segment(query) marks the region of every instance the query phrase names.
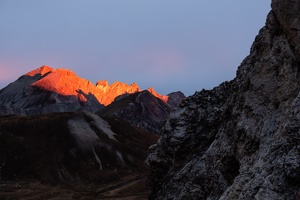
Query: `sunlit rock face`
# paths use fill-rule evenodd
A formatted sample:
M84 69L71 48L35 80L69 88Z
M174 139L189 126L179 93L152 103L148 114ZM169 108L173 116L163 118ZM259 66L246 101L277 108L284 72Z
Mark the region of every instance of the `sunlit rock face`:
M123 95L123 97L129 95L127 94L131 94L142 91L138 85L135 82L130 85L120 82L117 81L109 85L108 81L104 80L100 80L102 81L98 81L96 85L99 90L101 90L100 101L102 104L107 105L111 104L116 98ZM151 94L157 98L158 98L167 103L169 103L168 99L170 95L165 96L158 93L157 93L153 87L151 87L147 89ZM181 93L182 95L175 102L175 104L171 103L173 107L176 107L181 101L185 97L183 93Z
M101 93L100 98L100 102L105 105L109 105L110 103L114 101L115 98L121 95L125 94L129 94L137 92L140 92L141 90L137 84L135 83L129 85L125 83L119 82L117 81L110 85L109 85L107 81L103 80L104 81L98 81L96 85L100 92Z
M149 87L151 88L148 88L148 90L151 94L165 102L168 102L168 98L170 97L159 94L155 91L153 87Z
M241 64L238 69L236 78L230 82L226 82L211 90L203 90L185 99L180 105L180 109L173 112L163 129L163 134L158 143L150 147L150 154L145 163L147 171L147 183L150 190L149 199L299 199L300 183L300 131L300 84L299 23L300 15L299 10L300 0L291 1L275 0L272 3L272 11L268 14L266 24L260 31L253 44L250 53Z

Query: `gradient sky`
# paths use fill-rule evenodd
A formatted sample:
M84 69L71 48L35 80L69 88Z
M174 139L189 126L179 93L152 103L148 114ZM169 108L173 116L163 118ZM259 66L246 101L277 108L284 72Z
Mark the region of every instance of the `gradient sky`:
M72 70L79 76L94 82L105 79L111 83L117 80L130 84L135 81L143 90L151 86L158 92L164 94L179 90L189 95L204 88L209 89L219 85L222 81L234 79L237 67L248 54L252 43L260 28L264 26L267 14L270 10L271 0L138 0L0 0L0 89L20 76L43 65L47 65L54 68L67 68Z

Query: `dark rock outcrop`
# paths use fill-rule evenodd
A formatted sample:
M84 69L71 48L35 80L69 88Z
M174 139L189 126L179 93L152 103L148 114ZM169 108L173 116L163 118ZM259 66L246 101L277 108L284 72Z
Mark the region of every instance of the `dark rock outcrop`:
M161 128L165 123L168 118L171 111L174 108L159 98L156 97L151 93L147 90L146 90L132 94L128 94L124 95L120 98L118 98L113 102L97 113L101 116L106 117L112 117L120 119L128 122L133 126L138 127L153 133L159 134Z
M173 92L167 95L168 97L167 103L171 106L171 107L176 108L179 106L183 99L187 98L186 97L181 91L176 91L178 92Z
M266 24L260 31L251 48L250 54L241 64L238 69L236 78L230 82L226 82L211 90L203 90L185 99L181 104L179 109L172 113L170 118L163 129L163 134L158 143L150 147L150 154L146 160L147 176L147 183L150 189L149 199L283 199L300 199L300 180L300 108L300 56L299 52L300 44L300 15L299 10L300 0L291 1L273 0L272 5L272 11L268 14Z

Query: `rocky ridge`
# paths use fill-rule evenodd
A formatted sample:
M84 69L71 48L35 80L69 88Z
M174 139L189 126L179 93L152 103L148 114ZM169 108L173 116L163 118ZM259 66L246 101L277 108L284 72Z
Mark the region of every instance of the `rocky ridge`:
M150 146L150 154L145 163L147 171L147 183L150 190L149 199L283 199L300 199L300 136L300 111L299 107L300 103L300 36L299 32L300 16L299 12L300 0L291 1L273 0L271 5L272 9L267 17L266 24L259 32L250 50L250 55L246 57L237 70L236 78L230 82L226 82L211 90L203 90L185 99L181 104L179 109L174 111L162 130L162 136L156 145Z
M109 86L108 81L104 80L100 81L99 80L96 84L97 88L101 91L100 100L100 102L106 106L107 105L111 104L115 99L117 97L124 94L129 94L142 91L141 90L140 87L135 83L128 85L125 83L119 82L117 81L110 85Z
M64 69L56 69L46 66L42 66L22 76L17 80L1 90L0 91L0 115L18 114L29 115L41 114L53 112L72 112L83 111L96 112L100 110L105 106L109 105L117 98L119 99L127 95L142 91L136 83L130 85L120 82L114 82L113 84L109 85L107 81L98 81L96 85L85 79L78 77L75 73L70 70ZM152 88L147 89L158 98L162 99L166 103L168 103L168 96L160 95ZM176 103L171 105L176 106Z
M165 123L170 113L174 108L159 98L155 96L147 90L128 95L121 98L113 102L98 112L99 115L105 117L112 117L116 118L121 119L129 123L133 126L138 127L153 133L158 134L160 133L160 130ZM172 105L176 106L181 102L182 98L174 98L176 103Z

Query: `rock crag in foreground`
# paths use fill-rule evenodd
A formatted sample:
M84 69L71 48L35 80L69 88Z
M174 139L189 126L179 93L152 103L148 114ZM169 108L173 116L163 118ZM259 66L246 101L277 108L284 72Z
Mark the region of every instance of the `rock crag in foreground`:
M178 110L174 112L162 131L163 135L157 143L150 148L151 152L146 161L147 175L147 183L150 189L149 199L283 199L300 199L300 75L300 15L299 11L300 0L291 1L275 0L272 3L272 9L267 17L266 25L260 31L251 48L250 54L240 65L235 79L224 83L212 90L203 90L185 99Z

